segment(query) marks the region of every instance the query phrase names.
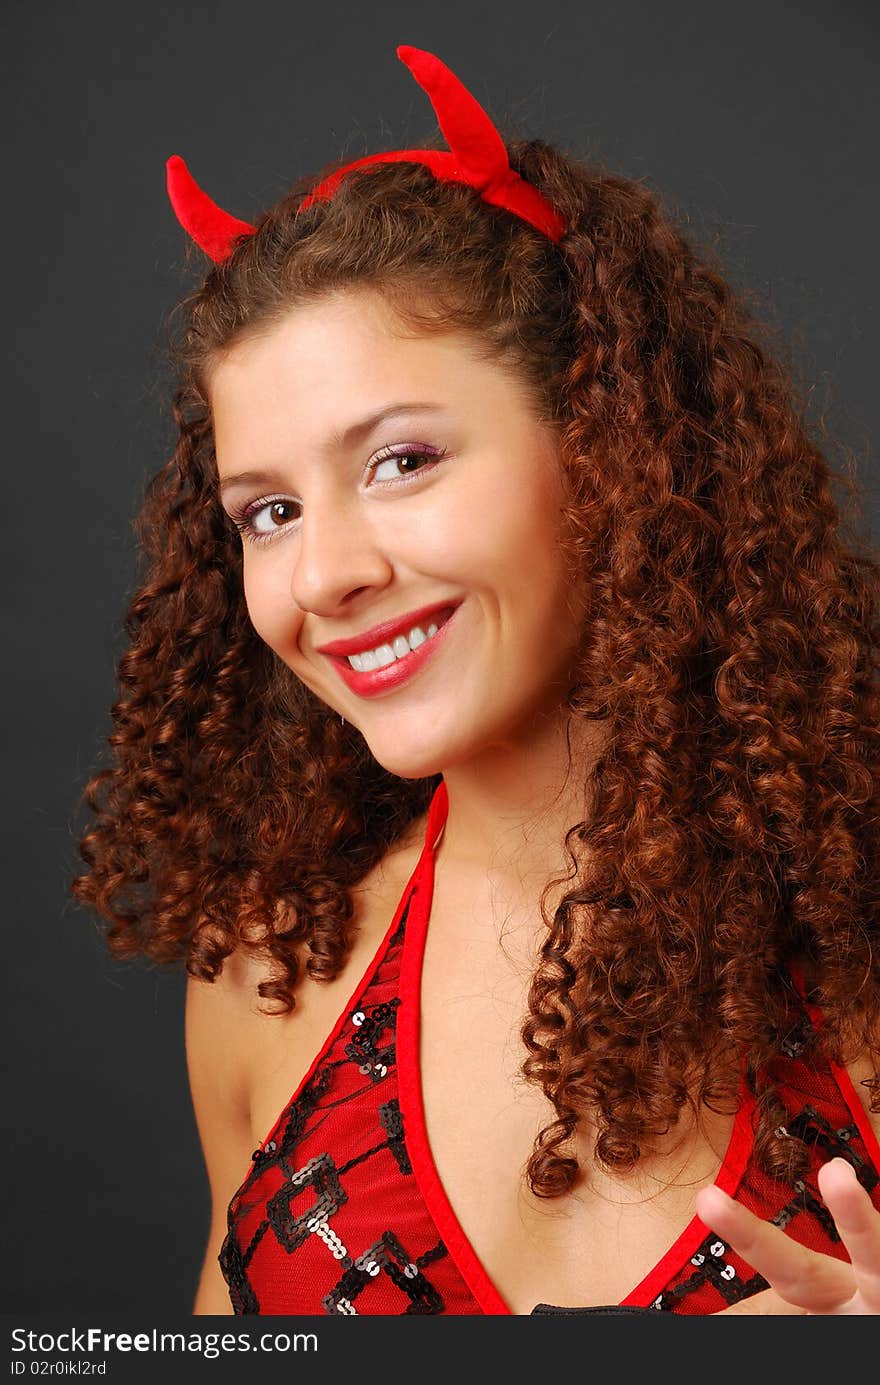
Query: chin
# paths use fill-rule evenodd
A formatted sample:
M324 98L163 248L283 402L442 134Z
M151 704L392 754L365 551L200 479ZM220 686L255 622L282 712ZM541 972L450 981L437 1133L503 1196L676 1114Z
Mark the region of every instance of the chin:
M442 772L449 759L437 748L429 746L414 747L409 751L399 745L393 748L372 745L368 742L369 749L377 763L389 773L400 779L415 780L426 778Z
M414 726L397 724L388 734L370 736L363 728L361 731L373 757L387 772L403 779L423 779L449 770L455 765L476 759L486 747L485 732L475 734L473 727L468 735L463 735L461 726L443 727L440 715L430 720L421 717Z

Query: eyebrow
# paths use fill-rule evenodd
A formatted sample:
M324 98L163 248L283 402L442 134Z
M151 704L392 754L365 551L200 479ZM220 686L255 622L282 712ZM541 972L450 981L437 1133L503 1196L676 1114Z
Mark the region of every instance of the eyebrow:
M437 403L421 401L405 401L388 405L353 423L342 431L330 433L325 447L329 451L349 448L364 441L379 424L395 416L418 412L441 412L445 406ZM279 470L249 470L224 477L220 483L220 495L236 485L265 485L284 484L284 478Z

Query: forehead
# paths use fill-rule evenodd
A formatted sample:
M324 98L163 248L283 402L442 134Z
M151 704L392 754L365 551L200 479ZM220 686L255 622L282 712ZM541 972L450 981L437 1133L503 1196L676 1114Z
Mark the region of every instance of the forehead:
M238 339L209 365L207 381L212 400L241 388L251 389L262 379L284 378L287 385L294 381L311 387L320 376L343 379L349 373L379 377L402 370L417 372L428 359L435 368L449 369L455 359L475 346L459 333L414 334L406 325L387 300L375 291L360 289L330 294L313 303L294 307L282 317Z
M414 333L377 292L361 290L339 293L296 308L266 328L235 343L214 363L207 382L218 452L273 448L292 434L315 442L343 432L348 421L361 418L399 400L416 400L466 412L526 408L522 390L500 364L487 360L476 339L461 332Z

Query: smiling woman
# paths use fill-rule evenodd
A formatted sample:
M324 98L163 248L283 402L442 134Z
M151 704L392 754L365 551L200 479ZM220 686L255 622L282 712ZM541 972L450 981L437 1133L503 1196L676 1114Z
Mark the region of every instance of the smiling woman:
M229 347L207 374L219 481L227 510L243 534L243 589L251 626L314 695L360 729L375 758L392 774L412 781L466 759L477 773L481 756L494 756L494 739L542 715L558 715L579 645L582 607L562 550L564 501L559 429L539 419L524 384L481 357L471 336L459 330L414 337L376 289L360 287L332 293L318 304L294 309L271 328ZM277 489L271 497L232 477L280 455L291 460L272 469ZM342 428L349 442L331 442L341 420L375 418L368 431L356 422ZM382 408L382 401L401 393L428 405Z
M183 304L175 454L152 480L137 526L147 571L129 612L113 740L116 762L86 786L94 818L73 892L107 921L112 952L186 963L188 1069L214 1206L195 1312L381 1314L580 1312L604 1305L680 1313L880 1312L880 1081L878 559L843 534L828 462L804 423L802 401L718 269L677 231L650 191L535 140L504 142L447 68L426 53L398 50L432 98L454 150L399 150L305 181L251 226L220 211L172 158L168 184L179 219L216 264Z

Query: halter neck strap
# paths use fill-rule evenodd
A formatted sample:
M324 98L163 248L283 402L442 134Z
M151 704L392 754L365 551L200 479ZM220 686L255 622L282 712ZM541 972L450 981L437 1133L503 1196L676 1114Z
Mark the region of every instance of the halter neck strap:
M429 807L425 838L425 850L432 854L436 848L446 822L448 809L448 793L445 780L441 778L440 782L436 788Z

